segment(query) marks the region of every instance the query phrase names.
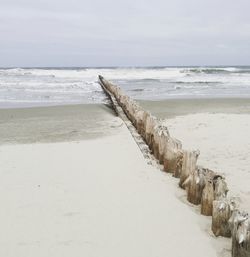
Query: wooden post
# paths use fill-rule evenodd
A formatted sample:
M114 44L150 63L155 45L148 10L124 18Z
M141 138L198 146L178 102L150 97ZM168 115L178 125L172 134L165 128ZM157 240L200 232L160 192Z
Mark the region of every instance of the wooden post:
M171 137L168 137L166 142L164 158L164 169L166 172L175 173L179 173L179 170L182 164L182 154L180 150L181 150L182 146L180 141Z
M157 122L153 132L153 152L156 158L157 159L158 159L160 164L164 164L164 156L167 142L169 137L169 133L167 127L166 127L160 123L162 122Z
M125 95L122 95L120 98L120 104L125 113L127 113L126 106L128 105L129 97Z
M135 115L136 124L136 128L138 132L141 136L143 128L143 115L144 111L142 110L138 110L136 111L134 117Z
M231 207L230 201L226 198L219 200L215 200L213 201L212 220L212 230L215 236L231 237L231 228L229 222L229 220L232 214L233 210Z
M241 212L237 210L235 210L232 216L229 221L232 227L232 257L250 257L250 221L247 213L245 212Z
M181 173L183 160L183 151L178 149L176 152L176 168L174 168L173 175L174 177L179 178Z
M118 103L120 104L120 98L123 93L122 92L121 88L117 86L113 86L115 85L111 86L114 88L113 91L113 93Z
M191 203L197 205L201 203L202 193L205 186L205 176L204 172L202 168L197 168L192 172L184 183L184 187L186 187L187 191L187 200Z
M161 130L158 132L160 132L159 137L159 162L160 164L164 164L164 157L167 145L168 138L170 137L169 132L167 128L168 127L162 126L161 125Z
M133 125L136 127L136 122L135 113L140 110L140 108L136 102L132 100L131 99L128 103L128 116Z
M183 158L182 168L180 176L179 186L182 188L184 188L184 186L183 184L189 176L190 174L196 170L196 165L199 154L200 154L198 150L196 151L184 151Z
M212 220L212 230L215 235L215 236L219 236L230 237L231 235L231 231L229 221L230 218L234 209L236 208L236 204L234 200L229 200L227 197L228 188L224 178L220 175L214 175L213 179L214 189L214 197L215 201L213 201Z
M218 200L225 198L227 194L228 190L228 188L224 178L220 175L215 175L213 179L214 187L214 197L217 201Z
M161 130L161 125L158 120L156 123L156 124L153 129L153 145L152 150L154 155L157 160L159 160L159 145Z
M142 123L143 123L141 135L146 142L146 124L147 118L151 115L146 111L144 111L142 119Z
M214 187L213 182L214 172L210 171L211 170L206 169L205 182L205 186L202 193L201 204L201 214L206 216L210 216L212 215L214 196Z
M147 115L146 124L146 132L145 130L146 138L146 142L151 150L152 150L153 146L153 134L154 128L157 122L156 118L154 116L150 115L148 117Z

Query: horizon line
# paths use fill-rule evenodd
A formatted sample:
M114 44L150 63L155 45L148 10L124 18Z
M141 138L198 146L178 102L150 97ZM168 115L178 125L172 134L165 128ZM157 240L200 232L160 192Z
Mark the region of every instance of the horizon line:
M93 68L97 69L114 68L173 68L184 67L182 68L189 67L250 67L250 64L247 65L233 64L229 65L134 65L136 66L130 65L123 65L113 66L115 65L109 66L0 66L0 69L30 69L34 68L41 69L54 69L52 68L61 69L89 69Z

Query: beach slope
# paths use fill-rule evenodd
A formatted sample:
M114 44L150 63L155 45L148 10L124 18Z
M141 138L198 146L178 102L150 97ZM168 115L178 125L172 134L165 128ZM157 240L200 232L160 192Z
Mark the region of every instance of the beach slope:
M175 257L198 256L210 257L217 256L229 256L230 241L225 239L215 239L210 232L210 218L200 216L199 212L185 202L184 192L177 188L177 180L153 167L147 164L142 154L124 124L116 128L116 134L81 141L7 145L0 145L0 165L1 169L0 196L1 207L0 218L1 233L0 238L0 256L11 257L42 257L47 256L60 257L69 256L108 257L113 256L128 257L177 256Z

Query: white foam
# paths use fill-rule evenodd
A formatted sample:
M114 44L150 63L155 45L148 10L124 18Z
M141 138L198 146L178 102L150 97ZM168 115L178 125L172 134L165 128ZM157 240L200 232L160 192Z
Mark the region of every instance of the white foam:
M80 69L23 69L19 68L11 69L0 69L0 101L19 102L31 101L46 105L59 100L66 103L71 102L83 103L87 102L100 103L106 99L98 82L98 75L100 74L110 80L120 84L126 92L134 98L147 99L161 99L177 97L222 96L235 96L250 96L250 68L232 67L189 67L185 68L110 68L100 69L96 68Z

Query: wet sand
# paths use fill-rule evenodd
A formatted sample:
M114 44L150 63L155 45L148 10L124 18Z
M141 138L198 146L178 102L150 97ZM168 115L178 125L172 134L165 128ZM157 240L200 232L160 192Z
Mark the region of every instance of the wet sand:
M154 115L160 118L164 119L168 118L172 118L176 116L191 114L200 113L228 113L239 114L250 113L250 99L246 98L209 98L205 99L170 99L162 101L138 101L142 107L150 111Z
M48 107L39 107L15 109L0 109L0 144L23 143L52 142L73 141L85 139L89 139L116 133L116 127L121 124L115 115L113 111L108 105L100 104L83 104L81 105L72 105Z

